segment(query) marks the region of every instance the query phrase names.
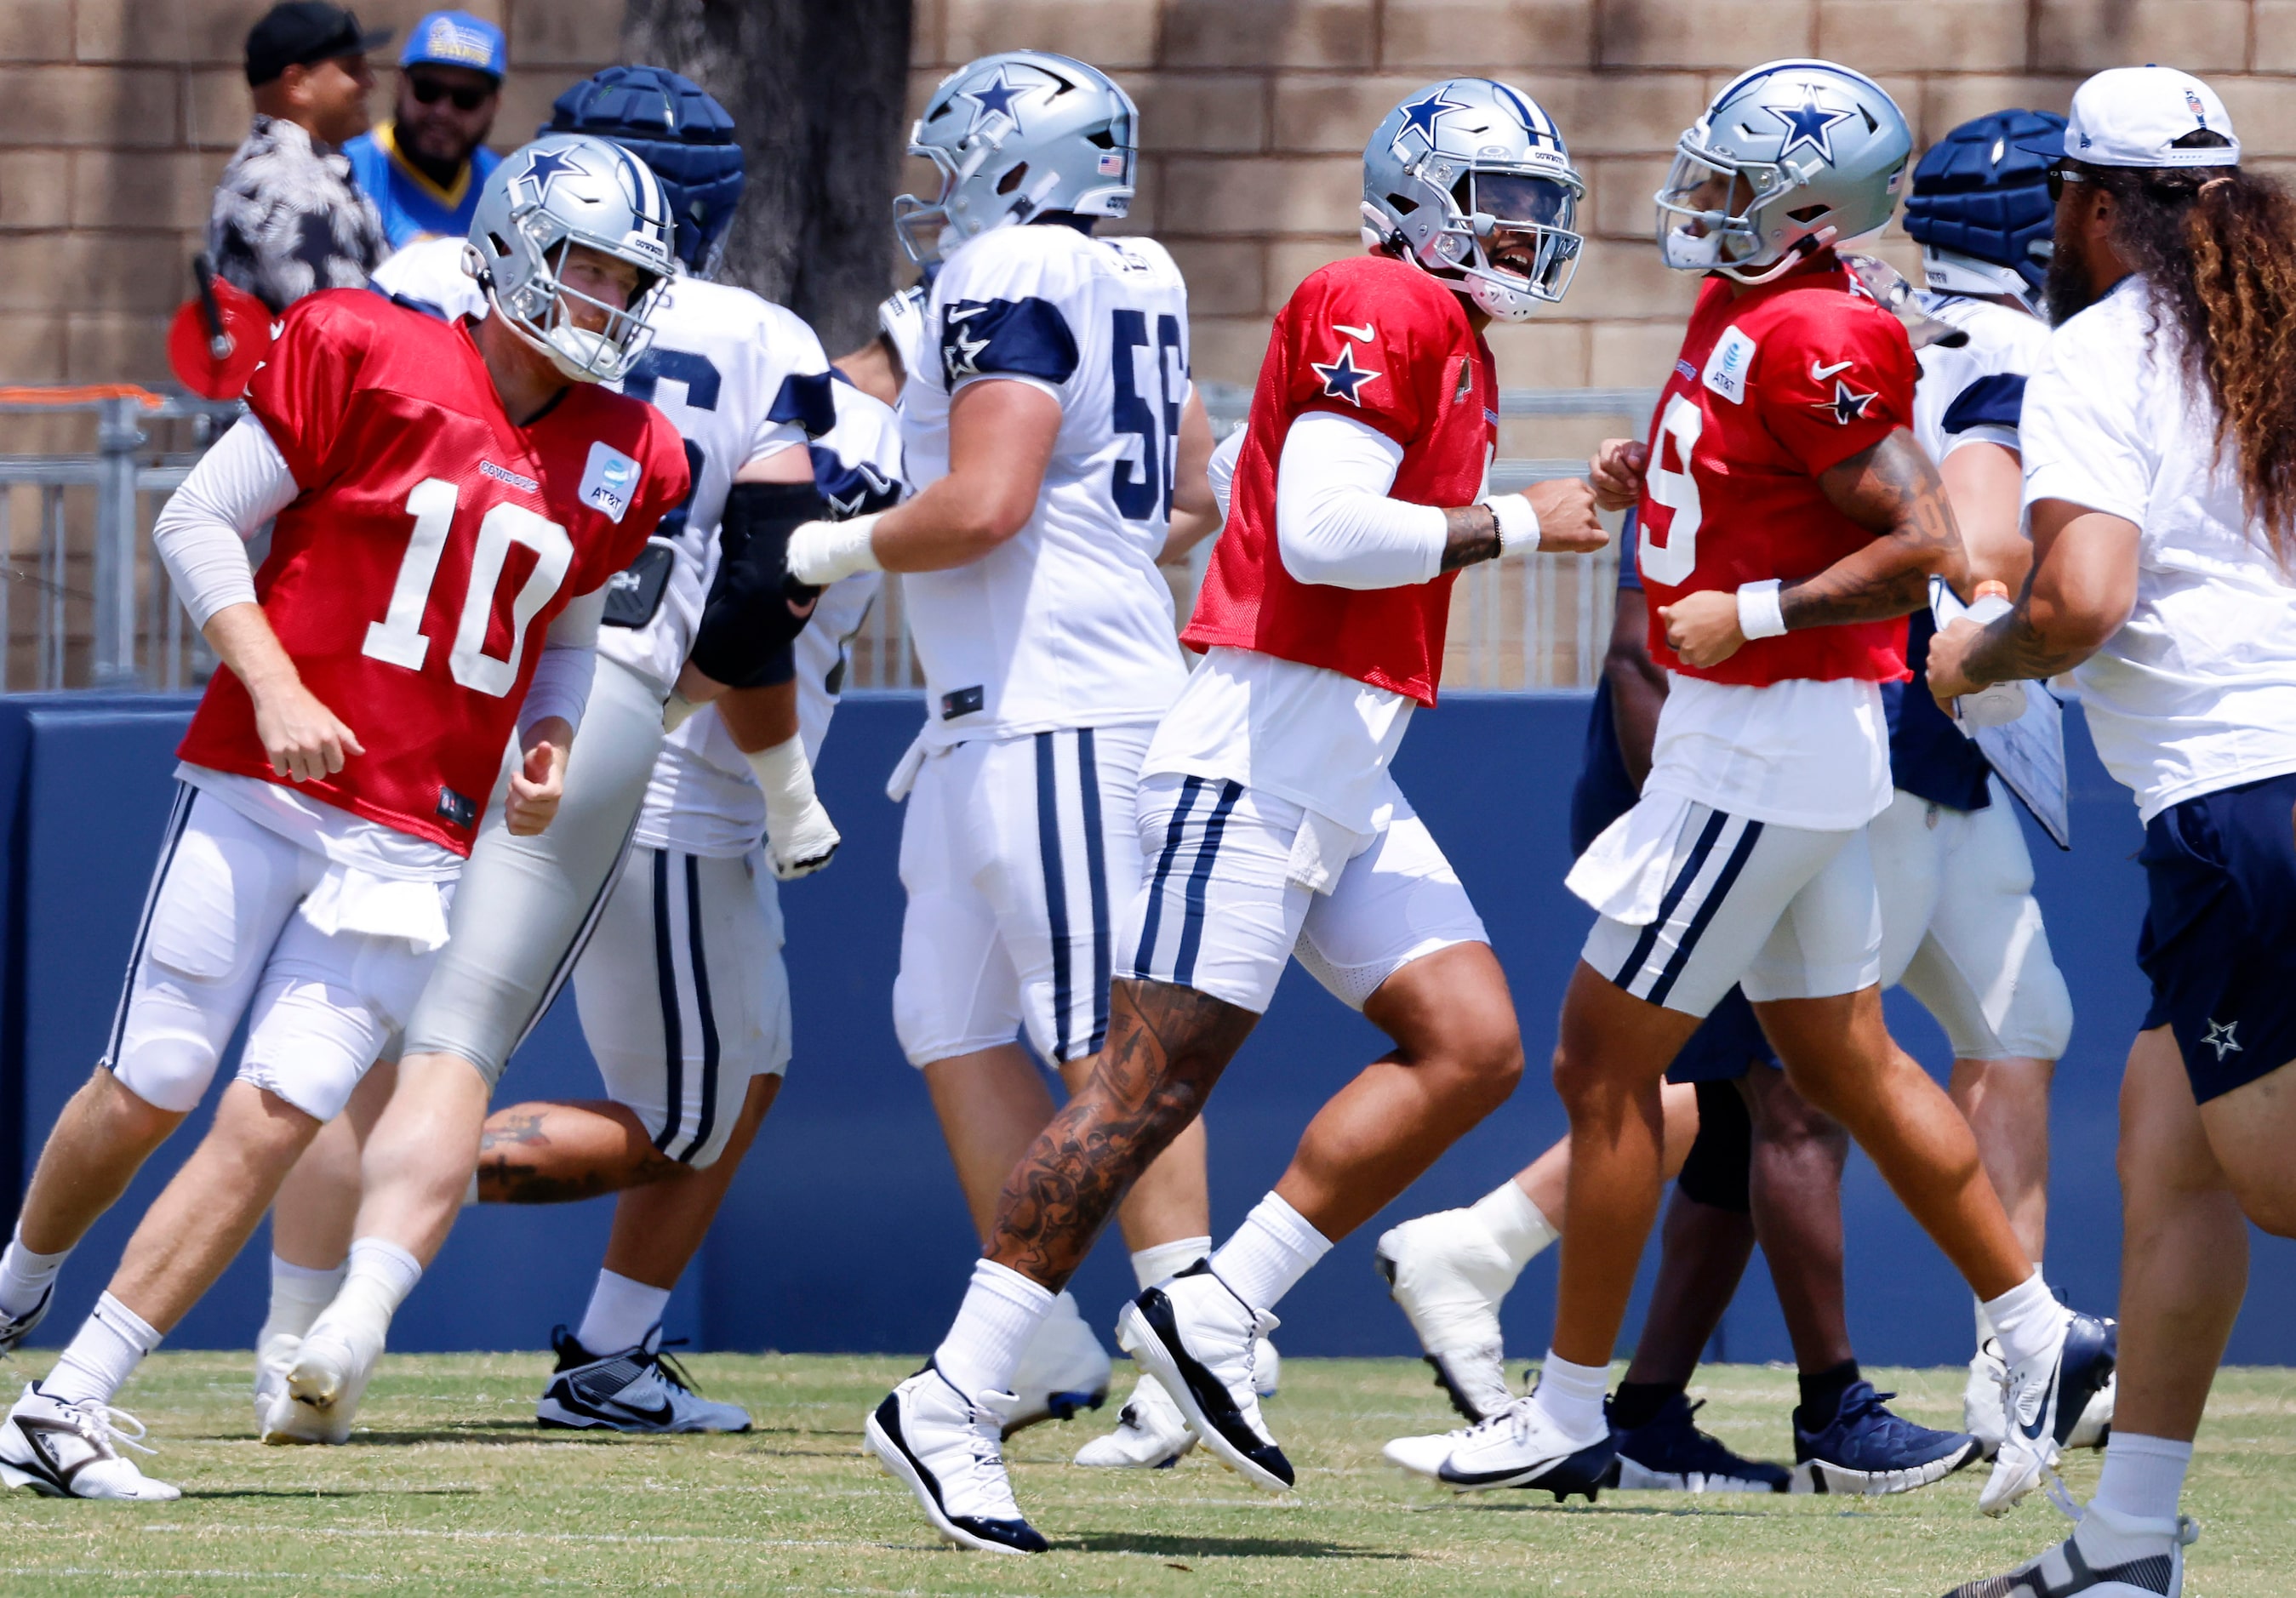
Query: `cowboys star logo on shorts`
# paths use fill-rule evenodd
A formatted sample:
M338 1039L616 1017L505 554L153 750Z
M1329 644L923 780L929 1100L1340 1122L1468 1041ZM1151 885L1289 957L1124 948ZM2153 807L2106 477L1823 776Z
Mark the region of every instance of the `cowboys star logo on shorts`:
M1383 375L1382 372L1357 367L1353 363L1352 344L1343 344L1338 356L1331 363L1310 363L1311 369L1324 381L1323 397L1342 397L1353 405L1361 406L1358 391L1362 385Z
M1808 402L1815 408L1829 412L1837 424L1844 426L1865 417L1867 407L1878 396L1877 392L1857 392L1842 378L1835 377L1833 395L1829 398Z
M2238 1022L2219 1023L2211 1019L2207 1021L2208 1034L2201 1040L2201 1045L2213 1048L2220 1063L2229 1053L2244 1052L2234 1037Z

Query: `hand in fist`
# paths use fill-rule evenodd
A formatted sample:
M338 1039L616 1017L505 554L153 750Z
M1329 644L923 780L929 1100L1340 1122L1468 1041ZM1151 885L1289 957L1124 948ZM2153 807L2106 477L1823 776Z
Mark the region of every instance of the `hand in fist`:
M1543 552L1584 553L1600 550L1607 545L1610 536L1596 517L1597 493L1587 479L1554 479L1533 486L1525 495L1539 519L1538 549Z
M1649 447L1638 439L1611 439L1604 441L1589 463L1589 475L1597 507L1607 512L1628 509L1640 498L1649 460Z

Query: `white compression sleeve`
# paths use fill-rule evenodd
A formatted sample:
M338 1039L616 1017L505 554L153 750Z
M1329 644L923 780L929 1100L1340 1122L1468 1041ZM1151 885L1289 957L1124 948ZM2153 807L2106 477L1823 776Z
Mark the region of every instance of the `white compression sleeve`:
M1247 430L1240 429L1218 444L1208 463L1208 475L1223 524L1228 518L1233 479Z
M1388 497L1404 454L1402 447L1367 424L1327 412L1310 412L1295 418L1286 436L1277 472L1276 539L1284 568L1298 581L1365 590L1423 584L1439 575L1448 534L1445 511Z
M278 449L256 417L242 416L202 457L160 512L153 532L154 545L176 591L197 627L203 627L217 611L233 604L256 602L253 576L245 545L300 492Z
M517 722L521 742L533 725L551 716L563 717L571 726L578 730L593 682L597 634L604 606L605 588L573 599L551 625Z

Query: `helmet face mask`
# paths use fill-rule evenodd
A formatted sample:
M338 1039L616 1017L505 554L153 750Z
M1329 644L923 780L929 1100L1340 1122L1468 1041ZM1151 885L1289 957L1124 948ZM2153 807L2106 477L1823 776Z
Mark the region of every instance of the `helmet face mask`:
M973 238L1000 226L1025 224L1048 212L1114 217L1128 216L1136 188L1137 111L1128 94L1096 69L1070 58L1042 52L1015 51L983 57L953 72L940 82L912 133L908 155L931 162L939 178L938 192L931 201L904 193L893 201L894 228L906 253L920 266L943 259Z
M1681 135L1668 178L1655 197L1657 241L1663 261L1671 268L1720 274L1751 285L1773 281L1816 253L1882 228L1893 211L1911 146L1911 133L1896 104L1876 83L1848 69L1819 61L1783 61L1753 69L1720 91L1699 121Z
M486 289L493 310L512 332L572 381L613 382L624 377L653 337L647 316L663 284L676 270L674 221L662 184L645 163L616 145L586 135L549 135L512 153L491 174L474 214L465 253L466 268ZM637 275L627 305L618 307L568 285L564 279L571 251L578 246L629 265ZM586 307L602 325L588 329L576 320L575 307Z
M1391 111L1373 135L1365 154L1364 233L1367 244L1390 250L1442 282L1496 321L1521 321L1567 293L1584 242L1575 228L1576 209L1587 192L1552 121L1533 102L1502 83L1464 78L1427 86Z

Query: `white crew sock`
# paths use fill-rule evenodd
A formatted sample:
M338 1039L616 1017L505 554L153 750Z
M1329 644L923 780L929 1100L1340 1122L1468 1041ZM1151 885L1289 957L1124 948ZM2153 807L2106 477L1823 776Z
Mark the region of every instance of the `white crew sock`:
M1985 1302L1973 1295L1975 1332L1977 1347L1981 1349L1985 1342L1997 1336L1997 1331L1988 1313ZM2042 1262L2037 1260L2034 1266L2036 1274L2045 1276L2045 1268Z
M1275 1192L1270 1192L1256 1205L1238 1231L1210 1258L1211 1269L1250 1309L1270 1309L1333 1245Z
M2159 1554L2174 1537L2183 1483L2194 1453L2194 1445L2150 1436L2116 1431L2109 1441L2098 1487L2074 1537L2092 1567L2103 1569Z
M2022 1283L1994 1299L1984 1301L1981 1307L1993 1323L2005 1361L2012 1370L2045 1356L2071 1313L2055 1299L2038 1270Z
M281 1334L299 1338L306 1334L321 1312L334 1299L348 1274L348 1264L327 1269L299 1266L274 1253L271 1258L271 1295L261 1339Z
M576 1337L583 1348L598 1356L613 1354L638 1346L662 1319L673 1290L652 1287L602 1267Z
M101 1298L55 1365L38 1385L42 1394L67 1404L93 1400L108 1404L134 1373L143 1357L159 1345L162 1336L107 1291Z
M1468 1212L1480 1222L1517 1273L1559 1238L1560 1231L1512 1178L1469 1208Z
M345 1281L320 1319L349 1321L384 1340L392 1317L420 1279L423 1268L411 1253L380 1236L356 1239L350 1248Z
M1139 1289L1144 1291L1209 1256L1211 1251L1211 1240L1208 1235L1185 1238L1133 1251L1130 1258Z
M38 1254L29 1250L20 1242L20 1227L0 1257L0 1317L12 1318L27 1315L38 1305L72 1250L69 1248L53 1254Z
M947 1334L932 1356L939 1372L957 1390L969 1397L986 1393L1010 1393L1024 1349L1054 1303L1054 1292L1014 1271L984 1258L978 1261L968 1291Z
M1593 1438L1603 1435L1607 1426L1603 1406L1608 1390L1610 1373L1609 1365L1581 1366L1563 1359L1550 1348L1546 1356L1534 1393L1536 1403L1567 1437Z

